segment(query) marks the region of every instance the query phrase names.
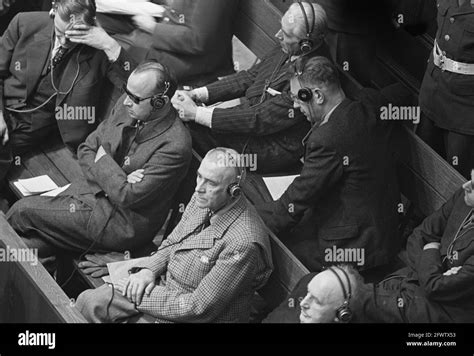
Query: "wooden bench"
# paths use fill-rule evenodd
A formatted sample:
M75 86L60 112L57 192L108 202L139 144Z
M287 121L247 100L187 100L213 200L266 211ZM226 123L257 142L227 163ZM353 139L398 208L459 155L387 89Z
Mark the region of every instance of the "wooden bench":
M86 321L80 313L72 306L71 301L39 262L35 265L34 261L8 262L0 261L0 323L85 323ZM5 256L7 252L15 250L17 255L20 250L26 251L27 247L6 221L4 215L0 212L0 248Z

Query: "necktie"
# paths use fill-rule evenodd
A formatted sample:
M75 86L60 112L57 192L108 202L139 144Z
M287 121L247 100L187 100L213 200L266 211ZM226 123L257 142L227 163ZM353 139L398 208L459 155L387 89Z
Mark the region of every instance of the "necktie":
M63 58L67 51L67 48L60 46L52 60L52 66L54 69L57 65Z
M212 212L209 212L206 216L204 222L203 221L201 230L202 231L208 227L210 226L210 220L212 216Z

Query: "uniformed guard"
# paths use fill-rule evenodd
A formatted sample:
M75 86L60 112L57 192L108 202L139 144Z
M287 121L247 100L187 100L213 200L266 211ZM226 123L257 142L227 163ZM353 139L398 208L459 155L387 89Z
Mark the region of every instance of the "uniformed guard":
M468 178L470 170L474 165L474 0L438 0L438 29L432 53L428 61L428 65L420 92L420 104L423 114L418 132L421 137L461 173Z

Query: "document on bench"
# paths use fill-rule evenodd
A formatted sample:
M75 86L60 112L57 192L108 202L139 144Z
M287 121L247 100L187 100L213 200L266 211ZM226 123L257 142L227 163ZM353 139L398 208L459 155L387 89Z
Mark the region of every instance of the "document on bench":
M46 192L40 195L42 196L55 197L59 195L61 193L67 189L72 185L70 184L65 185L67 186L60 187L56 189Z
M13 183L22 194L23 196L27 196L36 195L51 191L59 188L50 177L46 175L40 176L28 179L20 179Z
M268 177L263 177L264 182L268 189L273 199L274 200L278 200L293 182L300 175L289 175L291 176Z
M132 268L138 266L148 259L148 257L143 257L141 258L132 259L121 261L109 263L108 262L107 267L109 272L109 276L102 277L103 281L107 283L113 283L115 286L121 280L128 277L129 275L128 271Z
M96 0L97 12L100 13L105 13L123 15L138 15L145 14L150 15L154 17L163 17L165 10L163 6L150 2L146 0Z

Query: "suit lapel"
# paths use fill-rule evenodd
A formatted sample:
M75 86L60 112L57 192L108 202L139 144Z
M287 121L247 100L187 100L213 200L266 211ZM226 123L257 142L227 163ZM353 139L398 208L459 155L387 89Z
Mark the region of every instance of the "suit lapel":
M27 73L26 78L27 98L32 93L35 87L38 82L47 60L49 59L51 49L52 27L52 20L49 25L43 30L35 34L33 43L27 47Z
M71 52L68 56L67 62L64 69L64 71L54 78L60 77L58 89L62 92L65 92L69 90L74 82L77 83L80 79L81 73L87 74L88 70L85 69L83 63L87 61L92 58L96 50L90 47L82 45L77 45ZM56 99L57 107L61 105L69 94L58 94L57 101ZM79 64L79 74L78 72L78 66Z

